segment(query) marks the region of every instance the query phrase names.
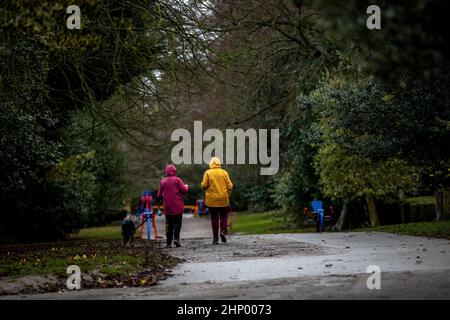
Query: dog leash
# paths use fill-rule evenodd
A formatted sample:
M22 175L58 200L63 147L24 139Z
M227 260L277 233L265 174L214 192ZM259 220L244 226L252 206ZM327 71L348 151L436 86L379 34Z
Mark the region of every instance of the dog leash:
M157 208L153 209L153 211L151 215L149 215L137 226L134 228L137 229L147 222L151 217L152 214L157 214L155 213L160 209L161 205L161 203L160 203Z

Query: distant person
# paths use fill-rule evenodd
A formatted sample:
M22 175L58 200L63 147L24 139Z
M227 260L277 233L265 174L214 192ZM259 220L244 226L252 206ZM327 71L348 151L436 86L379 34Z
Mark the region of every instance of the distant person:
M220 237L222 242L226 242L228 208L230 204L229 200L233 186L228 174L225 170L221 169L221 163L219 158L213 157L209 164L210 169L205 172L201 184L201 188L205 190L206 198L205 200L211 219L213 235L213 244L218 244L219 232L219 225L220 227Z
M166 222L166 233L167 243L166 247L172 247L172 240L177 248L181 246L180 239L180 234L182 223L182 217L184 209L183 195L188 192L188 186L180 178L176 176L176 167L173 165L168 165L165 169L166 177L161 180L158 192L157 197L163 199L164 211Z

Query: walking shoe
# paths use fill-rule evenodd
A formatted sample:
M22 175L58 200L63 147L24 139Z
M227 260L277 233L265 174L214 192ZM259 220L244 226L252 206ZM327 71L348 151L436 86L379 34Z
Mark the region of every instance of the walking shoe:
M218 239L214 239L212 244L214 245L218 245L219 241L218 243Z
M226 242L227 242L225 234L225 232L221 232L220 235L221 241L225 243Z
M172 247L171 243L167 243L166 246L166 248L171 248Z
M175 240L174 243L176 247L181 247L181 245L179 241L177 240Z

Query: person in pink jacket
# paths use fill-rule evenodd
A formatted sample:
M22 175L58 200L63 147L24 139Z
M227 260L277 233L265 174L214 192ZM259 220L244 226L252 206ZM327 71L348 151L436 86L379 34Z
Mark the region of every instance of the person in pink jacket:
M163 199L164 208L164 212L166 220L166 227L167 247L171 247L173 239L176 247L180 247L180 234L182 223L182 216L184 209L183 195L188 192L188 186L180 178L176 176L176 167L173 165L168 165L165 169L166 177L161 180L158 192L157 197Z

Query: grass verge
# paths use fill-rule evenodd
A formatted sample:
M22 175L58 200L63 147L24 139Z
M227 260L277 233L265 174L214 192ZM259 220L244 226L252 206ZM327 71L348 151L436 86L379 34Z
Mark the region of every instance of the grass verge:
M70 239L77 240L87 240L91 239L104 240L119 240L122 238L120 225L116 223L112 223L111 225L99 227L94 227L81 229L78 233L71 235Z
M420 236L450 239L450 221L437 221L435 222L420 222L404 224L390 225L382 226L371 228L364 228L352 230L353 231L376 231L392 233L405 235Z
M234 213L232 217L232 227L229 233L257 234L280 233L312 233L316 232L315 226L300 228L296 228L290 227L281 214L277 211L260 213ZM450 221L440 221L436 222L422 222L382 226L373 228L361 228L350 230L355 232L364 231L376 231L407 235L450 239Z
M161 248L159 242L136 239L134 245L123 246L120 237L120 227L114 225L106 227L83 229L69 240L51 243L4 246L0 247L0 295L28 293L65 291L68 275L66 271L68 266L73 265L79 266L82 274L81 288L97 288L151 286L167 276L167 270L178 263L178 259L170 256Z
M315 232L315 227L299 228L294 228L286 221L285 217L278 211L269 211L271 212L257 213L233 213L232 220L232 227L230 230L231 234L241 233L246 234L258 234L281 233L300 233Z

